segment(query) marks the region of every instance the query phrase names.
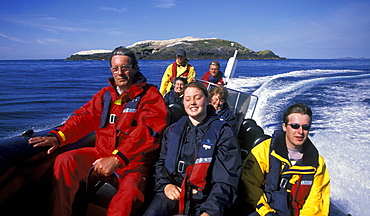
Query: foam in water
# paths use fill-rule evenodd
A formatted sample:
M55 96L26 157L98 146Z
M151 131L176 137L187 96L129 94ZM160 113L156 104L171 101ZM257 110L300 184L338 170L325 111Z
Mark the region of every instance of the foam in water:
M331 178L331 199L347 213L354 215L367 215L366 210L362 204L370 201L370 183L368 179L370 175L369 161L370 149L369 141L370 106L367 101L370 97L369 86L369 75L360 71L348 70L309 70L307 71L294 71L269 77L233 78L229 87L242 91L251 88L256 90L252 93L258 96L258 103L253 117L264 129L266 134L271 135L274 130L281 128L281 117L285 109L294 102L303 102L310 106L314 112L313 123L313 128L310 132L310 138L326 161Z

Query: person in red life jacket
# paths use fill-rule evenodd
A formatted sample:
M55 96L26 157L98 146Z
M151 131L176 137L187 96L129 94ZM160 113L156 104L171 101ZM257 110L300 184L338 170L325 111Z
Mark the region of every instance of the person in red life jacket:
M330 179L328 171L323 158L308 137L309 131L312 121L312 110L303 104L299 103L289 107L284 114L284 122L282 125L282 130L275 131L272 137L256 145L252 150L243 163L243 170L238 199L239 215L266 215L301 216L328 215L330 203Z
M179 77L186 78L188 83L190 83L196 75L196 71L195 71L194 67L189 64L189 60L186 55L186 51L185 50L181 48L177 50L176 55L176 61L168 66L165 71L162 78L160 87L159 91L162 95L163 96L171 90L173 82L176 77Z
M225 121L230 125L235 135L237 136L238 130L237 120L236 116L231 110L227 102L228 98L228 90L223 86L214 86L210 91L210 104L215 108L217 116L218 115L220 119L220 120Z
M71 215L74 197L79 187L79 183L87 178L89 169L94 166L94 171L108 177L115 172L119 177L119 189L117 193L112 199L108 209L108 215L133 215L144 201L144 190L148 180L149 168L159 152L159 137L166 124L165 117L167 113L166 106L162 97L155 86L146 83L146 79L140 71L134 52L122 47L117 47L112 53L110 62L113 78L108 79L110 85L104 88L94 95L92 99L75 112L61 127L56 130L49 132L49 136L30 138L29 143L35 147L50 146L49 154L59 147L75 142L93 131L96 133L95 147L85 147L80 149L68 151L57 156L54 164L53 175L52 215Z
M209 67L209 71L208 71L201 77L199 78L205 81L210 82L217 85L224 85L223 77L223 73L220 70L220 63L217 61L211 61Z
M183 102L183 89L186 84L187 84L187 80L186 79L181 77L178 77L174 80L173 87L170 92L166 93L163 98L167 106L174 103L177 103L182 104Z
M180 120L169 126L165 131L161 143L161 148L160 157L155 166L155 174L156 180L154 189L156 193L144 216L168 216L176 214L192 216L206 216L210 215L215 216L222 215L231 205L236 198L238 182L241 174L241 161L240 150L233 132L228 124L220 120L214 113L214 108L208 104L208 91L202 83L198 82L187 83L184 89L184 105L187 116L183 116Z

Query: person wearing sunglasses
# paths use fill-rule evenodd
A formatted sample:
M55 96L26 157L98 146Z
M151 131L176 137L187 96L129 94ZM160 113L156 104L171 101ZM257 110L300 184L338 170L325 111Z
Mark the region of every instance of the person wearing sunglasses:
M200 79L205 81L210 82L217 85L224 85L223 77L223 73L220 70L220 63L217 61L211 61L209 67L209 71L207 71L204 75L200 77Z
M118 175L119 190L113 197L109 205L107 215L135 215L144 202L144 192L149 176L149 168L156 157L159 149L159 139L166 124L167 109L162 97L154 85L147 84L147 79L140 71L134 52L123 47L118 47L111 53L110 64L110 69L112 77L108 79L110 85L103 88L93 96L93 98L80 108L59 128L49 132L48 137L36 137L29 139L29 143L35 147L49 147L48 154L52 153L58 148L77 141L91 132L95 132L96 138L94 147L85 147L64 152L56 157L53 169L53 193L51 201L52 209L51 215L71 215L74 198L78 190L81 182L86 182L89 170L93 170L101 176Z
M244 212L240 215L266 215L270 216L279 215L308 215L312 216L317 215L328 215L330 202L330 179L328 171L323 158L311 141L308 136L312 121L312 110L300 102L289 107L284 114L283 119L282 130L275 131L272 137L258 144L253 148L243 164L243 168L242 175L239 187L239 197L236 206L239 212Z

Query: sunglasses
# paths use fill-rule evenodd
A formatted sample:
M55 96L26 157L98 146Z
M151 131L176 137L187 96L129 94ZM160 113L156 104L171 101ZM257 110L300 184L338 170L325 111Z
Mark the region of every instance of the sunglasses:
M302 129L305 130L309 130L311 126L311 125L301 125L295 123L291 124L286 124L289 125L294 129L298 129L302 126Z

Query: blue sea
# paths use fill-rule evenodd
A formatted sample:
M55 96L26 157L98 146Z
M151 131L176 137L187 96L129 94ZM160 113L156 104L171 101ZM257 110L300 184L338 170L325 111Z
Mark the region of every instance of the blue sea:
M370 204L370 142L370 60L365 59L306 60L293 59L289 60L239 60L234 77L229 82L227 87L258 96L258 103L253 117L266 133L271 135L273 131L281 127L283 111L289 106L300 101L312 108L314 115L310 137L325 159L331 176L331 197L334 202L347 213L354 215L366 215L368 211L364 204ZM20 135L24 131L30 129L39 131L60 125L70 116L72 112L80 107L87 101L100 89L108 84L106 79L110 76L109 61L75 61L53 60L18 60L16 61L0 61L0 140ZM174 60L139 60L141 71L147 77L149 82L159 86L164 70ZM195 67L198 76L203 75L208 69L209 60L191 60L191 64ZM220 60L221 68L225 68L227 60Z

